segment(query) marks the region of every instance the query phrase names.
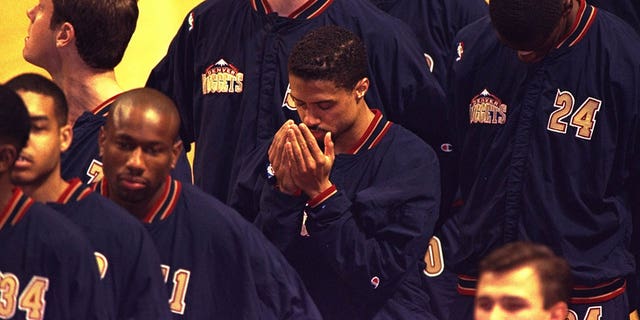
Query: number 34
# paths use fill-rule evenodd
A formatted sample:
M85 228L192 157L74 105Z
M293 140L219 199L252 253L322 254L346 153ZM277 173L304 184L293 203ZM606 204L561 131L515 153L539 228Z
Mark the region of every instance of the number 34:
M573 114L573 108L575 103L575 99L571 93L567 91L561 91L558 89L554 103L554 107L559 109L552 112L549 118L547 129L551 131L566 134L568 125L565 118L571 116L569 124L577 129L575 136L586 140L590 140L592 136L596 121L596 114L600 109L602 101L591 97L587 98L577 110Z
M20 284L18 278L12 273L0 273L0 319L11 319L15 314L16 310L16 306L21 310L26 312L26 319L32 320L43 319L46 304L45 299L45 295L49 285L49 279L38 276L33 276L19 297Z

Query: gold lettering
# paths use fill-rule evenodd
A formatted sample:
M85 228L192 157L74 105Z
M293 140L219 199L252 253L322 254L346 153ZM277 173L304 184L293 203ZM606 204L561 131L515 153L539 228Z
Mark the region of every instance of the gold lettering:
M243 86L244 74L242 73L238 73L236 76L237 82L235 86L235 92L237 93L241 93L243 90Z

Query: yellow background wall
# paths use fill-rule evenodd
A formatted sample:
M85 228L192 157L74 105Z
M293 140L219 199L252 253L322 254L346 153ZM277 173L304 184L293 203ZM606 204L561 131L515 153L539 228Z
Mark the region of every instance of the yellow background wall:
M140 13L136 29L122 62L116 69L116 77L125 90L137 87L143 86L151 70L165 54L171 40L177 31L185 15L202 0L139 0L138 4ZM26 15L27 10L37 4L39 0L0 0L0 56L0 83L4 83L15 75L26 72L36 72L48 76L45 71L24 61L22 57L22 50L29 25L29 21Z

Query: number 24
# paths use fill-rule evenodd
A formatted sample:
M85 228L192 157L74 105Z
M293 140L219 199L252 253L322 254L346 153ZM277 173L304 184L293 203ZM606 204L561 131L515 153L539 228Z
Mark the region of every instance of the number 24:
M576 137L581 138L586 140L590 140L592 136L596 121L595 117L601 106L602 101L591 97L588 97L570 118L570 125L577 128ZM547 129L554 132L562 133L566 133L567 129L567 124L565 120L572 113L575 100L571 92L558 90L553 106L559 109L552 112L549 118Z

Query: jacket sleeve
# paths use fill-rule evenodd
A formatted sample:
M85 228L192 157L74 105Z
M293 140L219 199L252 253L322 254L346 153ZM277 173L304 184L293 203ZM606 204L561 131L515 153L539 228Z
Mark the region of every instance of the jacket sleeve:
M338 186L337 192L313 208L301 205L306 197L293 198L273 191L268 191L269 198L263 198L263 205L267 199L274 208L265 218L267 229L282 231L277 234L266 232L267 236L275 240L282 251L296 237L300 237L303 212L307 214L306 227L314 254L327 262L343 281L368 300L379 301L389 296L408 271L421 262L438 215L440 192L438 163L435 153L431 150L406 149L406 153L387 153L380 166L387 168L387 172L378 172L377 176L366 178L373 181L369 186L356 192L355 197L349 196Z
M62 312L61 314L69 316L69 319L114 319L113 311L105 302L107 298L106 288L101 284L97 265L93 250L86 239L78 236L74 239L72 244L68 245L65 253L67 256L63 258L68 265L59 269L57 282L66 286L55 291L59 293L63 291L67 294L60 295L59 298L68 297L69 301L64 302L56 308L64 310L68 302L68 310Z
M131 246L135 246L137 250L128 250L129 256L127 258L129 282L121 300L124 310L121 310L120 315L127 318L138 319L172 319L169 310L167 291L162 278L160 262L156 247L144 228L141 227L131 238Z
M252 225L247 223L246 229L243 233L248 245L249 258L256 287L257 294L263 309L260 315L262 319L323 319L313 300L307 291L305 286L298 274L288 262L282 253Z
M170 44L168 51L164 58L157 64L151 72L147 81L146 86L160 91L173 99L177 106L181 117L181 122L180 135L184 142L185 150L189 151L190 143L195 141L194 130L194 119L193 102L194 83L200 83L199 79L194 79L195 75L193 62L194 52L194 44L197 40L197 28L192 27L194 23L196 7L184 20L180 28Z

